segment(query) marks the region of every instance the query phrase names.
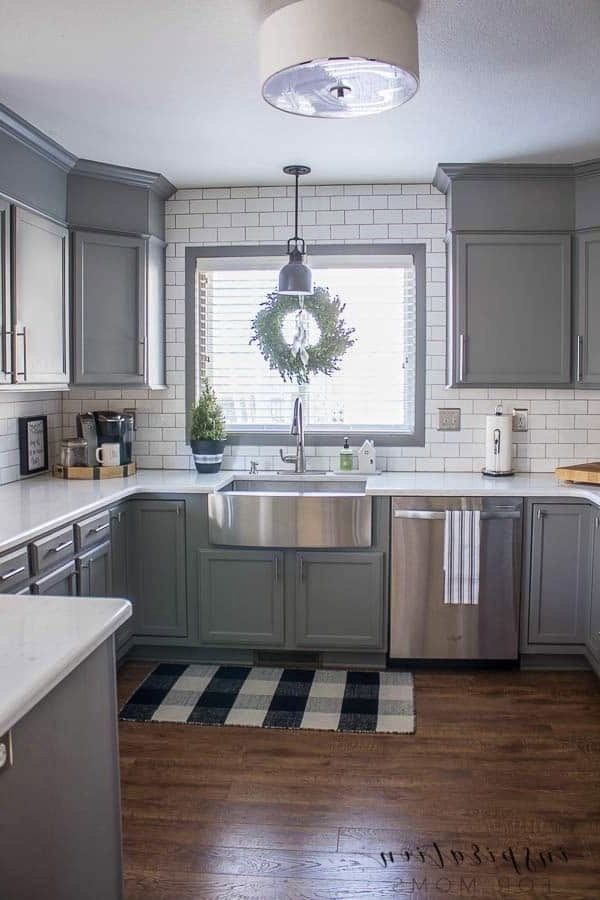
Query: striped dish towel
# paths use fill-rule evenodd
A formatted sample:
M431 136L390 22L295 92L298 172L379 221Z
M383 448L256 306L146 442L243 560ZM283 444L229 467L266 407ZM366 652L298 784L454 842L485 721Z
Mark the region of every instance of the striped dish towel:
M446 510L445 515L444 558L444 603L454 605L477 605L479 601L480 553L480 510Z

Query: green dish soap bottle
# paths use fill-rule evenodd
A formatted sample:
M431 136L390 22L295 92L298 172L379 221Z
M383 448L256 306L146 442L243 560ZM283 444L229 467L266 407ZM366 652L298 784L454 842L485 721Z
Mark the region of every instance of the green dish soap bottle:
M352 471L353 467L353 454L349 444L349 438L345 436L342 450L340 451L339 460L339 468L341 472L345 472Z

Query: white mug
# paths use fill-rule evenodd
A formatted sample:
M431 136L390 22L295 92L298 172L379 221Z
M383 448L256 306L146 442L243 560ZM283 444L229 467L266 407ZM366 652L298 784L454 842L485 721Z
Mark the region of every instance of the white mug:
M120 452L121 448L119 443L104 443L96 449L96 459L99 464L103 466L116 466L120 465Z

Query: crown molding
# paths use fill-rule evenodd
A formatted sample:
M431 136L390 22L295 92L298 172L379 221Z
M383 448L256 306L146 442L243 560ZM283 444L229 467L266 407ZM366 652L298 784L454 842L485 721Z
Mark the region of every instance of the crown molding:
M5 134L17 140L40 156L67 172L71 170L76 162L77 157L20 116L4 105L0 103L0 132Z
M574 172L577 177L583 177L600 175L600 158L589 160L574 164Z
M432 184L443 193L447 193L452 181L457 180L487 178L485 179L522 178L572 178L576 173L576 167L572 164L559 164L479 163L440 163L437 167ZM589 164L581 162L581 167Z
M78 159L71 170L71 174L81 175L104 180L108 180L150 190L155 193L162 199L166 199L174 193L176 189L165 177L158 173L121 166L87 159Z

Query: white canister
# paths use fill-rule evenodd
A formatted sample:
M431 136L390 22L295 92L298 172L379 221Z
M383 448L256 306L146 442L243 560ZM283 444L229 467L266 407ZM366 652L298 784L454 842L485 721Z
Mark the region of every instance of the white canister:
M512 416L502 414L502 408L498 407L495 414L486 416L485 425L486 442L485 447L485 466L483 470L484 474L495 475L513 475L512 462Z

